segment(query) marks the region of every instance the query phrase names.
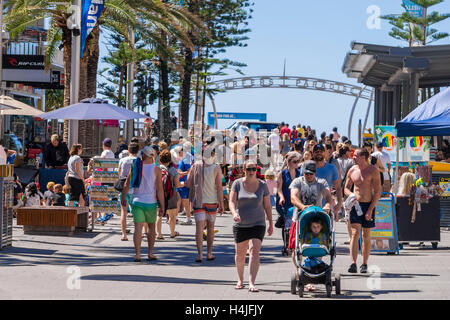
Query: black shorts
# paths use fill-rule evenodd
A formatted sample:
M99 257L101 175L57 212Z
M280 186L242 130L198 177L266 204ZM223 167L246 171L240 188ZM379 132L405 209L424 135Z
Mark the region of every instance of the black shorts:
M264 226L245 227L233 226L233 231L236 244L237 243L252 239L260 239L262 242L266 231L266 227Z
M372 219L371 221L367 221L365 217L365 215L371 203L367 203L359 203L363 213L363 215L358 217L357 212L355 207L353 207L350 213L350 223L354 223L361 224L363 228L374 228L375 226L375 209L373 210L372 215Z
M82 180L72 177L68 177L68 181L70 188L70 194L69 201L79 201L80 197L80 195L83 195L83 198L86 199L86 196L84 184Z

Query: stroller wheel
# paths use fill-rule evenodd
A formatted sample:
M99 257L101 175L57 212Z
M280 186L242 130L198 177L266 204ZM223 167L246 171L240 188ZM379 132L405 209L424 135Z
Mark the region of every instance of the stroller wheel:
M326 286L326 294L329 299L331 297L332 287L331 283L327 283Z
M303 284L299 284L298 289L298 294L301 299L303 296L304 288Z
M296 293L297 288L297 284L296 275L294 274L291 278L291 294L295 295L297 292Z
M337 274L335 280L335 287L336 295L340 295L341 293L341 279L340 274Z

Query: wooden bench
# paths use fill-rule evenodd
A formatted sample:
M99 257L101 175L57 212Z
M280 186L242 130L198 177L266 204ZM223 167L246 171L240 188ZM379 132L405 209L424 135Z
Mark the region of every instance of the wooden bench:
M87 231L89 216L89 207L68 207L34 206L32 207L23 207L17 209L17 225L23 225L25 234L65 235L72 236L74 235L75 231Z

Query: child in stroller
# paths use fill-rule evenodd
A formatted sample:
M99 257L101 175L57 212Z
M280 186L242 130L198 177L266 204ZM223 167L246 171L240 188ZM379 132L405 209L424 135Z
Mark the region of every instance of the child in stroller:
M294 263L296 267L296 273L291 280L291 293L296 295L297 291L301 298L305 287L309 291L316 290L312 284L325 284L326 287L327 297L331 296L332 285L336 286L336 294L340 294L340 276L336 275L335 280L332 279L332 272L335 255L335 242L333 220L325 211L318 207L313 206L307 208L300 214L295 210L293 218L295 224L291 227L290 240L290 248L294 244L295 250L293 255ZM321 258L330 254L330 264L325 263ZM305 259L302 265L302 258L304 255Z

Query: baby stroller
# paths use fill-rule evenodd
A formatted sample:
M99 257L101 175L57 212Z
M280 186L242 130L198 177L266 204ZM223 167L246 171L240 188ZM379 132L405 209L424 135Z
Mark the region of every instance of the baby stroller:
M296 273L291 280L291 294L299 293L299 297L303 297L304 287L308 284L325 284L327 297L331 297L332 287L334 286L338 296L341 288L340 275L336 274L333 280L332 272L334 260L336 256L335 242L334 217L330 218L328 214L320 208L312 206L306 209L299 215L296 208L292 219L296 222L295 257L295 263L298 268ZM304 239L310 225L310 221L317 216L322 222L322 233L326 235L328 239L328 245L318 244L306 244ZM330 255L330 265L317 258L322 257ZM302 256L304 261L300 264L300 256Z

